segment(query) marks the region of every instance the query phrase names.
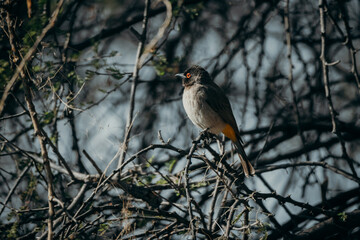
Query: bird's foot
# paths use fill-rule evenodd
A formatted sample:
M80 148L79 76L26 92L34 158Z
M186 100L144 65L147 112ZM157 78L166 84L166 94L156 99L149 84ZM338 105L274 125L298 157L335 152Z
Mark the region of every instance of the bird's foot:
M209 128L206 129L200 132L201 139L203 140L203 145L209 145L211 143L214 136L210 131L209 133Z

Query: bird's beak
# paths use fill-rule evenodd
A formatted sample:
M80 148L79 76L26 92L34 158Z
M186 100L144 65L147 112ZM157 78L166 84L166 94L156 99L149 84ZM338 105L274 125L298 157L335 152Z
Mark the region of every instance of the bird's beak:
M184 73L178 73L180 74L176 74L175 76L181 78L181 79L185 78Z

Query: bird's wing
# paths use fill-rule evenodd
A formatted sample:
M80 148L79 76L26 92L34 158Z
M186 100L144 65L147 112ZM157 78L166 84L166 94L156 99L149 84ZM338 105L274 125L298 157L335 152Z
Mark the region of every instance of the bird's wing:
M235 118L234 117L231 107L230 103L223 90L214 83L206 85L204 90L205 96L205 100L210 107L216 112L218 113L220 117L234 129L235 133L239 139L240 142L242 142Z

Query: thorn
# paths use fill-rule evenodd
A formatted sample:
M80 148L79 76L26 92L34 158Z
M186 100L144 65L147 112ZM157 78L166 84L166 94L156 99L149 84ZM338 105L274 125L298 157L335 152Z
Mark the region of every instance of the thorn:
M340 64L340 60L337 60L337 61L330 63L326 63L328 62L324 63L328 66L334 66L338 64L339 62Z
M161 131L160 129L158 132L158 137L161 143L164 144L165 144L165 142L162 136Z

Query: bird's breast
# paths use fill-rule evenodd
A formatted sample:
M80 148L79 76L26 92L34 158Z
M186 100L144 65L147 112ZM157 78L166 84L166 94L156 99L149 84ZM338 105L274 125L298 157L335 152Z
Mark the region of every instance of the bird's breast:
M190 120L197 126L204 130L208 128L210 132L214 134L218 134L224 129L226 124L218 114L210 107L206 101L206 92L202 89L195 85L184 88L183 98L183 102L184 108Z

